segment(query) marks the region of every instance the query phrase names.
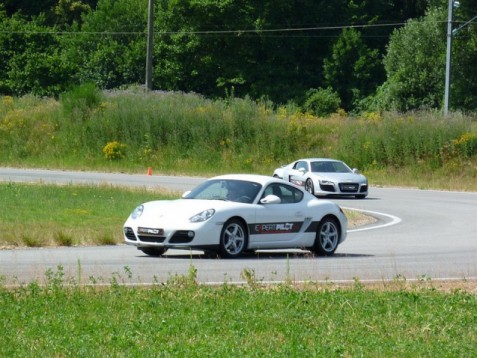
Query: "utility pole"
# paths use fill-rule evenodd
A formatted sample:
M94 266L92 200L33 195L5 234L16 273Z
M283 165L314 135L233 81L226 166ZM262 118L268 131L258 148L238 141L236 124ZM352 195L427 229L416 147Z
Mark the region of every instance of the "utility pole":
M444 107L444 116L448 115L450 95L451 60L452 44L452 37L453 35L452 30L453 14L454 0L449 0L448 15L447 38L446 66L445 79Z
M153 86L152 81L152 75L153 67L152 63L153 57L153 43L154 21L154 5L153 0L149 0L148 9L148 20L147 43L146 66L146 91L152 90Z

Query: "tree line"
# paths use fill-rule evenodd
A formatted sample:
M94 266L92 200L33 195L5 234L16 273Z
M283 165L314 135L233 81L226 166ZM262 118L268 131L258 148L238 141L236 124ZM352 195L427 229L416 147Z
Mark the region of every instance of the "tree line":
M153 86L156 90L195 92L211 98L234 96L270 101L279 104L291 103L320 116L341 108L348 112L391 110L439 109L443 106L444 94L448 0L333 0L263 0L154 0ZM3 0L0 7L0 94L19 96L27 94L42 96L57 96L70 88L83 83L93 83L100 89L115 89L145 83L148 0ZM477 3L473 0L461 0L454 3L454 29L460 29L453 35L451 98L450 106L452 110L476 111L477 104L477 21L466 23L477 15Z

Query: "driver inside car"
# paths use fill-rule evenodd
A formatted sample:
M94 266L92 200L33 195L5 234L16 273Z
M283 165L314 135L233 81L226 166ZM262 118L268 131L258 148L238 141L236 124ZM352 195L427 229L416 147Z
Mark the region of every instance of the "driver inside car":
M226 196L227 200L232 201L236 201L240 198L241 194L237 184L229 183L227 190L227 194Z

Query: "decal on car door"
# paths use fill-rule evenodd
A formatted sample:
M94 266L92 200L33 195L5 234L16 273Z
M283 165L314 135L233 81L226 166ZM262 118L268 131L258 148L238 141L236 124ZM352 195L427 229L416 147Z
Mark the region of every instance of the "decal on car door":
M282 234L295 233L300 231L303 222L285 222L281 223L269 223L249 224L249 231L251 235L270 234Z

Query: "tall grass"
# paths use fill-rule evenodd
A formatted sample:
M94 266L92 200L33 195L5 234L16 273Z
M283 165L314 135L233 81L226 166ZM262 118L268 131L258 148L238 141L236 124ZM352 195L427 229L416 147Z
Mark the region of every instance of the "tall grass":
M372 173L384 173L383 169L406 169L424 175L430 172L442 174L453 173L469 181L477 178L477 122L475 117L458 114L446 119L436 112L408 113L366 113L358 117L350 117L341 112L326 118L320 118L301 112L293 106L275 108L268 102L256 102L249 99L229 98L225 100L210 100L195 94L150 92L131 89L122 91L99 93L93 87L86 85L62 96L59 101L27 97L19 98L3 97L0 103L0 165L28 165L52 167L138 171L152 165L157 172L200 174L231 172L254 172L268 174L276 167L301 157L333 157L344 160L350 165Z
M0 237L0 247L17 247L28 246L32 247L47 246L102 245L119 243L123 241L122 225L133 208L142 202L159 199L176 199L178 194L158 190L134 189L125 189L107 186L76 186L34 185L10 183L0 183L0 223L2 230Z
M42 287L36 282L9 290L0 283L0 325L4 328L0 340L0 356L9 357L22 356L84 356L245 357L269 356L278 357L369 357L471 357L475 350L477 317L475 313L477 308L476 296L466 292L442 293L432 287L399 288L384 290L365 289L358 281L353 288L344 289L331 285L318 285L311 283L301 288L288 284L266 289L259 282L253 281L246 288L224 284L217 287L203 286L194 281L195 270L187 277L172 277L167 284L156 284L146 289L123 286L134 273L127 267L111 279L111 285L107 287L83 286L66 277L60 265L57 271L51 270L46 271L46 284Z

